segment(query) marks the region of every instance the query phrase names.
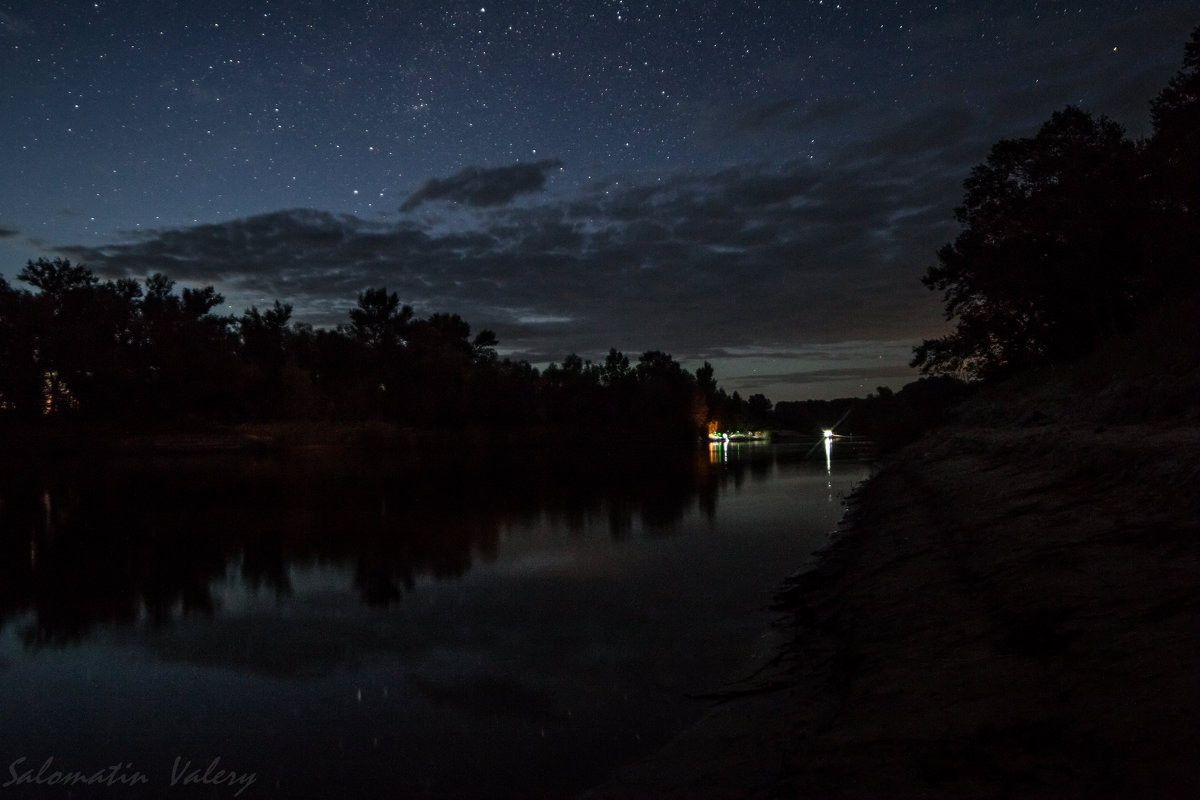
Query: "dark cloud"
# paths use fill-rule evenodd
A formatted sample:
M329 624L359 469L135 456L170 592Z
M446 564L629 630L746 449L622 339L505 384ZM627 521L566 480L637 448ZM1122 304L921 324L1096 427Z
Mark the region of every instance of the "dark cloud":
M212 225L141 232L114 246L59 248L107 277L142 277L160 270L183 282L216 285L236 312L277 299L295 304L297 318L326 326L342 323L362 289L385 285L422 313L457 312L475 326L496 329L505 352L535 363L561 359L568 351L599 359L612 346L632 353L661 348L682 359L729 357L727 348L755 344L793 350L803 342L904 337L914 318L936 315L918 278L945 227L923 183L859 165L834 174L799 163L778 169L743 168L675 177L657 184L592 188L566 202L497 208L459 219L454 226L404 217L386 223L307 209L286 210ZM897 227L907 228L903 246L895 236Z
M518 195L541 190L545 184L548 172L563 166L562 162L554 159L528 163L519 162L510 166L495 168L469 167L448 178L442 179L434 178L427 181L404 201L401 211L411 211L426 201L443 200L460 203L476 207L496 206L508 203Z
M12 229L0 228L0 239L9 238L13 238L19 236L20 232Z

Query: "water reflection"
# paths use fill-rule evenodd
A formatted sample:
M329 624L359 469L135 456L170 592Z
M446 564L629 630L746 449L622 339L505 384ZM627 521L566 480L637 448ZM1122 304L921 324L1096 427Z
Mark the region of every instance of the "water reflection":
M728 678L764 625L771 589L825 541L840 515L838 500L866 471L861 467L828 474L811 442L781 448L743 442L714 461L712 449L673 451L428 453L391 459L224 457L0 467L0 700L10 724L0 727L0 750L41 763L48 755L71 767L131 761L157 778L159 794L173 758L222 758L233 768L258 772L255 797L570 796L619 761L642 755L699 712L682 698Z
M80 639L96 623L120 621L162 624L180 616L212 614L218 603L212 588L232 563L247 586L285 598L292 593L289 565L348 563L359 598L370 606L385 606L399 601L421 575L453 580L465 575L475 561L493 561L502 529L544 518L575 532L602 518L613 538L671 534L688 508L715 515L720 487L770 475L777 461L769 447L727 444L721 459L705 458L702 451L655 451L591 453L584 460L572 454L541 452L473 454L466 460L444 453L388 462L359 462L346 458L195 457L147 464L119 461L57 465L53 470L8 469L0 478L0 627L21 613L32 612L33 622L22 634L30 645L62 644Z
M247 586L285 598L292 593L289 564L348 563L357 595L369 606L397 603L421 575L453 580L465 575L475 561L494 561L502 529L544 518L575 532L602 518L614 540L634 535L669 535L690 507L714 516L720 491L809 460L805 447L780 448L756 442L724 442L699 451L591 452L588 456L548 451L474 453L467 457L435 452L416 458L361 462L343 455L304 458L197 457L147 463L122 462L65 464L45 469L0 468L0 628L17 615L33 612L33 624L22 633L30 645L62 644L81 639L95 623L118 621L163 624L179 616L214 613L213 586L233 563ZM826 438L827 472L831 456Z

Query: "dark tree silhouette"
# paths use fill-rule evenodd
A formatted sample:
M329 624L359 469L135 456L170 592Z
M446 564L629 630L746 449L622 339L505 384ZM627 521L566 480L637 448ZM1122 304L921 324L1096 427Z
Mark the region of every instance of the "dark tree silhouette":
M1194 204L1200 190L1194 179L1200 169L1200 25L1191 32L1189 41L1185 45L1184 66L1151 103L1151 117L1154 129L1153 139L1160 168L1173 174L1179 181L1180 188L1189 190L1191 212L1197 210Z
M585 360L577 354L571 353L564 358L561 364L551 363L542 374L541 383L547 407L547 414L551 422L561 425L580 427L605 422L600 409L600 371L589 361Z
M136 280L101 281L86 267L62 259L30 261L18 276L38 290L37 294L0 285L0 409L19 417L70 415L95 419L154 419L192 415L229 418L234 412L236 365L228 319L210 313L223 299L212 287L184 290L181 296L172 295L173 281L160 274L147 279L145 293Z
M1153 135L1146 149L1145 160L1152 193L1152 223L1157 234L1150 253L1152 278L1160 292L1182 287L1194 288L1200 281L1200 140L1200 25L1193 30L1185 48L1184 66L1151 103Z
M18 279L37 288L51 305L60 312L68 294L90 288L98 283L98 279L87 267L80 265L72 265L69 260L58 258L51 260L40 258L36 262L30 261L17 275Z
M765 395L758 393L750 396L747 400L747 414L749 426L753 428L761 428L767 424L771 419L772 403Z
M94 415L119 415L128 407L126 398L137 378L138 308L142 291L136 281L126 279L101 283L87 268L62 259L29 261L17 276L40 291L36 294L8 290L5 304L22 329L16 336L10 335L3 370L13 396L21 398L17 411L29 415L69 411Z
M472 356L477 364L494 364L498 357L495 348L500 342L493 330L483 329L472 339Z
M408 359L405 350L408 344L413 313L411 306L401 305L397 293L388 293L386 286L367 290L359 295L356 307L350 311L350 334L368 352L346 364L326 370L326 374L345 371L347 367L353 365L353 372L347 375L358 388L370 416L396 416L403 411L400 405L401 393L408 382Z
M408 418L424 420L438 426L462 424L469 414L471 383L476 370L476 349L470 337L470 325L457 314L436 313L425 319L415 321L408 325L408 349L409 377L397 407Z
M696 384L695 378L667 353L660 351L647 351L641 356L635 369L638 385L635 404L640 413L639 421L644 429L659 430L666 439L691 440L705 430L709 416L709 410L703 393Z
M629 380L632 370L628 357L614 348L610 349L601 368L600 377L601 383L607 387L616 387Z
M382 383L379 379L380 370L370 360L372 355L359 341L340 330L319 329L304 335L298 345L300 365L308 372L315 395L309 407L312 416L333 421L365 418L377 414Z
M184 288L179 295L173 294L174 282L163 274L155 274L146 280L147 293L142 303L141 320L144 332L144 384L139 405L143 414L151 418L168 419L194 418L212 420L231 421L241 417L242 393L233 377L241 373L237 356L236 319L210 314L225 299L211 286L200 289Z
M0 411L12 416L30 417L39 414L41 398L40 371L35 356L36 349L34 328L26 293L12 286L0 275Z
M406 343L407 327L413 316L413 309L407 305L401 306L397 293L388 294L386 286L367 290L359 295L357 305L350 313L351 327L354 336L361 342L369 347L379 349L400 346Z
M239 351L245 373L244 379L247 396L246 411L263 419L275 419L282 415L286 394L285 369L288 355L289 323L293 307L275 300L273 308L261 313L253 306L245 312L238 322L241 344Z
M946 318L959 320L954 334L918 345L912 364L926 373L961 373L989 377L1043 360L1070 358L1086 353L1099 339L1126 329L1132 319L1138 287L1141 252L1136 150L1117 123L1070 107L1055 113L1033 138L999 141L984 164L976 167L965 182L966 195L955 215L965 230L938 253L938 263L922 278L927 287L944 292Z

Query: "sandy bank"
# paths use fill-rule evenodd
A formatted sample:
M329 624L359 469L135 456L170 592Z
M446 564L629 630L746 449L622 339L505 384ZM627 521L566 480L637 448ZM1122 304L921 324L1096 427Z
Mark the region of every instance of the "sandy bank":
M1200 429L1192 419L1167 426L1053 427L1036 418L1017 426L951 428L910 448L859 491L850 514L851 531L840 537L817 570L799 577L782 595L784 622L763 652L782 646L761 673L731 688L731 696L657 756L624 770L588 797L1200 797Z

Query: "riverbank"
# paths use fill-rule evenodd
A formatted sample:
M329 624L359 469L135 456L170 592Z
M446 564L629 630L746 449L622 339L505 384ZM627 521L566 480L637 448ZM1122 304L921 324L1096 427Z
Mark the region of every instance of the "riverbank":
M1200 427L1194 410L1139 424L1118 424L1111 397L1100 410L1047 402L1045 394L1035 408L1006 407L1003 397L901 452L852 498L846 527L815 570L798 576L780 593L780 625L763 641L758 674L724 689L702 721L650 760L628 767L587 797L1200 797L1200 453Z

